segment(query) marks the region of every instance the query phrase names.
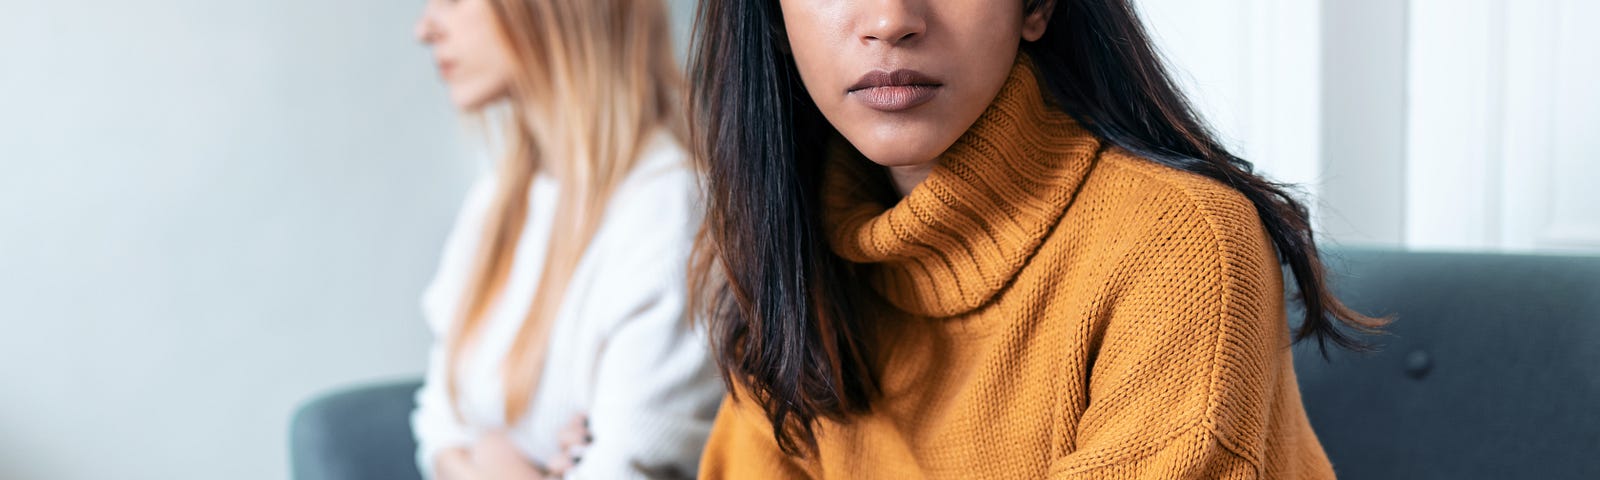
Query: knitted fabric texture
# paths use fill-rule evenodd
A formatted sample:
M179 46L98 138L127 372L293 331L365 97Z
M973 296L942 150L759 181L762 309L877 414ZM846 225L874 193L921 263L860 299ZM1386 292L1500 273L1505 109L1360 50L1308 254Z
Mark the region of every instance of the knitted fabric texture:
M1305 415L1293 371L1281 269L1254 206L1236 191L1216 181L1160 165L1103 143L1047 101L1025 56L1015 67L990 109L940 158L928 178L898 202L885 194L885 175L852 149L830 157L825 185L827 233L836 255L861 265L863 281L883 306L856 321L875 322L880 331L871 344L883 391L867 413L819 423L818 449L798 458L780 453L765 416L747 393L725 400L702 461L701 478L1036 478L1089 479L1334 478L1333 471Z

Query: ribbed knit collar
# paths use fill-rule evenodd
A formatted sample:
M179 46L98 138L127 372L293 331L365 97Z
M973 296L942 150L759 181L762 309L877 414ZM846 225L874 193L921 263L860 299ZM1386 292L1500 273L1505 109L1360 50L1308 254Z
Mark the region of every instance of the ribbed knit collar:
M987 303L1016 277L1060 219L1089 171L1101 142L1061 111L1046 102L1030 60L1021 55L993 103L958 141L940 156L929 177L896 203L884 195L888 176L840 139L830 158L824 183L824 221L832 249L845 260L868 265L866 280L894 307L919 316L946 317L967 313Z

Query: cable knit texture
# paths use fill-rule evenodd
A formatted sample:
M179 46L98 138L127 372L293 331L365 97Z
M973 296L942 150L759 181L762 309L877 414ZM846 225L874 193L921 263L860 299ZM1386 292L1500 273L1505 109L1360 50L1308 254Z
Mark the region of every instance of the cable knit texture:
M1251 203L1235 190L1212 180L1153 163L1099 140L1045 100L1028 59L1021 58L993 104L941 158L927 180L896 202L881 170L844 145L828 162L825 223L836 255L862 265L864 287L876 293L883 306L861 319L883 327L873 346L883 390L868 413L819 424L818 450L800 458L782 455L759 408L744 393L724 401L702 463L702 478L1033 478L1090 479L1333 478L1333 471L1305 416L1293 371L1282 278L1271 243Z

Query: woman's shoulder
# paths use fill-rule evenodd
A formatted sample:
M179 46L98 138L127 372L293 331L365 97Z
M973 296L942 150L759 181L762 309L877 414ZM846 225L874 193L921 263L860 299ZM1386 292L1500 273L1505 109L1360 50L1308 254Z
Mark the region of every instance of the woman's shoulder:
M605 215L597 241L607 238L618 238L624 243L635 243L642 239L649 239L655 242L684 243L689 242L700 220L699 183L688 154L675 137L663 134L658 135L647 143L629 174L613 193L607 203Z
M664 133L658 133L645 143L633 168L614 193L609 202L608 215L658 217L662 214L674 214L691 213L695 208L699 190L698 178L693 168L690 155L675 136Z
M624 183L667 183L666 187L681 186L684 182L693 180L694 171L691 157L681 139L669 132L658 131L642 144L634 166Z
M659 195L677 192L692 192L698 187L690 155L677 137L666 132L658 132L649 137L641 146L630 172L612 195L612 202L648 202Z
M1118 147L1108 149L1100 161L1119 180L1129 183L1123 192L1142 200L1161 199L1166 203L1192 206L1207 215L1236 215L1255 216L1254 206L1242 193L1216 179L1167 165Z
M1169 246L1206 247L1195 250L1233 257L1261 257L1273 254L1271 244L1254 204L1239 191L1215 179L1160 163L1120 148L1109 148L1103 155L1087 189L1092 201L1102 204L1096 210L1107 212L1105 220L1118 225L1122 239L1132 232L1147 241L1138 242L1150 248Z
M587 305L585 311L597 317L623 319L638 307L621 300L628 294L652 294L680 291L685 278L681 272L685 268L702 215L699 206L696 176L688 161L688 156L675 140L655 138L643 149L633 168L607 201L604 215L585 254L589 281L600 282L607 287L591 291L598 304Z

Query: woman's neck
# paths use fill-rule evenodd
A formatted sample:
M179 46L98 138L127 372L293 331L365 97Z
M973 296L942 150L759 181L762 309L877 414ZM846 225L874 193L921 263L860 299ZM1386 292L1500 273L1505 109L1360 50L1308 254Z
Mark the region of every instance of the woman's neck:
M946 317L968 312L984 304L1012 280L1059 221L1090 170L1102 143L1069 116L1049 104L1028 59L1021 58L993 103L971 128L935 161L918 166L881 168L844 143L826 170L823 219L833 252L848 261L869 266L863 270L879 295L897 309L920 316ZM885 179L902 195L890 200Z
M887 168L898 195L903 198L911 192L917 186L927 179L933 169L936 162L931 161L922 164L903 166L892 166Z

